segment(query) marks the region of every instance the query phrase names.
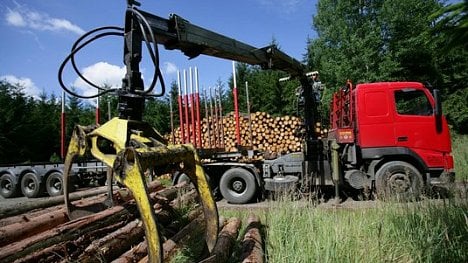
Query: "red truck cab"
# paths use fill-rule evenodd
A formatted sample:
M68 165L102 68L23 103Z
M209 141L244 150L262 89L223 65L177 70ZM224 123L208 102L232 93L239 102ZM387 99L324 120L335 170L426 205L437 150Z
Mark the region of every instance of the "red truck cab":
M442 114L437 89L434 97L428 88L417 82L380 82L374 83L359 84L355 87L350 83L334 95L331 107L331 129L329 137L335 139L340 146L342 165L346 180L352 185L364 187L364 179L374 182L378 192L382 194L396 193L421 192L425 184L445 184L454 181L454 164L451 152L451 141L449 129L446 120Z

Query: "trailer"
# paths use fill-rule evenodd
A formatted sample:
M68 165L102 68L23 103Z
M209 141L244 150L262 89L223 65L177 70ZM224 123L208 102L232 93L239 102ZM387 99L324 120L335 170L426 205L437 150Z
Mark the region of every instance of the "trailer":
M63 173L64 163L32 163L30 164L20 164L4 165L0 166L0 195L6 198L12 198L21 195L30 198L40 197L45 195L54 196L63 194ZM72 167L71 177L72 181L72 188L80 187L88 185L91 181L95 181L99 185L105 185L107 177L106 176L107 168L101 161L90 161L74 163Z

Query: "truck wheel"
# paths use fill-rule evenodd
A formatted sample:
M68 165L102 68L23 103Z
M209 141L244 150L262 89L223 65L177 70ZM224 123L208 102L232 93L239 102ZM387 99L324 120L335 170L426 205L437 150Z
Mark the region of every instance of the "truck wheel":
M191 180L190 180L189 176L184 173L176 172L178 173L176 181L176 184L180 184L184 182L188 183L186 184L191 184Z
M414 200L420 197L423 187L423 181L421 173L412 165L406 162L400 161L392 161L384 164L376 173L376 188L378 197L382 199L394 199L404 201Z
M28 197L29 198L33 198L37 197L44 192L40 181L37 175L31 172L27 172L22 178L21 183L21 190L24 196Z
M257 186L254 175L245 169L241 168L231 168L224 173L221 178L219 187L222 195L228 202L236 204L244 204L250 201L255 195L257 191Z
M7 174L3 174L0 178L0 194L5 198L9 198L16 197L19 193L18 185L14 182L16 182L16 178L12 174L6 173Z
M50 196L57 196L63 194L63 178L61 173L59 172L53 172L47 177L46 184L46 190Z

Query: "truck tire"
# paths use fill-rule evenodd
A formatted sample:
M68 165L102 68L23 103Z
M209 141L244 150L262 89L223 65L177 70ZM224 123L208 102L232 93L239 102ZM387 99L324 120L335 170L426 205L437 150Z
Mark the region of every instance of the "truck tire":
M19 192L18 183L17 185L15 176L9 173L5 173L7 174L3 174L0 178L0 194L5 198L10 198L18 196Z
M175 172L173 176L174 180L173 181L173 185L181 184L181 183L185 182L190 185L191 188L194 188L194 186L189 176L182 172L178 171L176 172ZM210 179L209 175L205 173L208 183L211 187Z
M44 193L43 185L36 174L31 172L28 172L22 177L21 182L21 190L24 196L28 197L29 198L33 198L37 197L42 194Z
M381 167L378 170L376 174L376 188L378 197L385 200L392 199L403 201L417 200L422 193L424 181L421 174L417 168L407 162L399 161L391 161L386 163Z
M252 200L255 195L257 191L257 186L255 178L253 174L247 170L242 168L231 168L224 173L221 178L219 186L222 195L229 203L238 204L243 204L247 203Z
M46 184L46 189L47 193L51 196L55 196L62 195L63 193L63 178L62 173L58 172L53 172L47 177Z
M187 184L191 184L191 180L188 175L187 175L184 173L180 172L176 172L177 174L175 182L175 184L180 184L184 182L187 182Z

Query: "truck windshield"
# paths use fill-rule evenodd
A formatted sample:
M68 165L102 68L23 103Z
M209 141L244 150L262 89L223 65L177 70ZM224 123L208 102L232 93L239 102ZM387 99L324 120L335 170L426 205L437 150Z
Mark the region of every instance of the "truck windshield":
M424 92L420 90L410 89L404 89L402 90L395 91L395 100L397 113L401 115L411 115L428 116L432 115L432 107L429 101Z

